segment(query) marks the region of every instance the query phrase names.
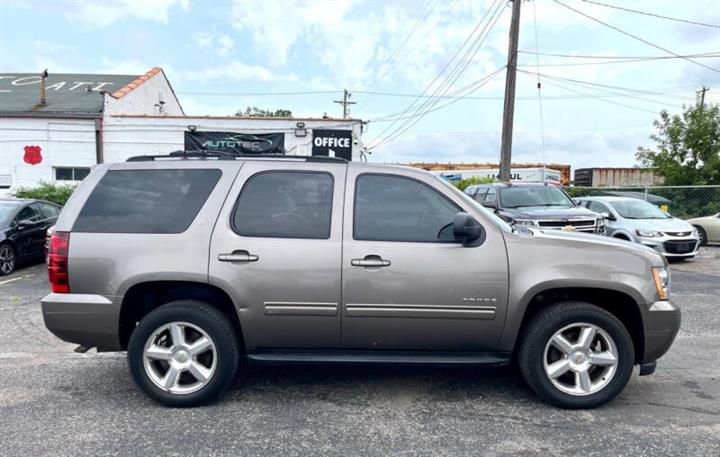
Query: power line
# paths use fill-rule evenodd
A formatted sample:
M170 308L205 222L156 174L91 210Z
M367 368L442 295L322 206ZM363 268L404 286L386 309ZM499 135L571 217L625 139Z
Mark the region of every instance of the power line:
M578 14L591 20L614 30L622 34L660 50L661 50L670 54L688 61L702 67L715 72L720 73L720 70L703 64L692 59L681 55L661 46L655 44L629 32L627 32L615 26L587 14L561 2L558 0L552 0L556 3Z
M502 67L478 80L466 86L455 92L453 96L443 97L452 99L449 102L439 106L436 106L424 112L423 115L442 109L463 99L467 99L469 94L473 93L478 90L495 76L502 71L506 67ZM402 117L402 113L398 113L367 121L374 123L385 122L389 122L406 119L411 119L415 117L415 115L410 115ZM458 96L462 91L464 94Z
M610 8L624 11L658 18L680 22L695 25L720 29L720 25L705 23L694 21L684 19L661 15L654 13L613 5L591 0L583 0L584 2Z
M592 82L569 78L567 78L540 73L540 76L548 78L556 79L573 83L578 83L583 85L594 86L606 89L623 90L621 91L631 92L649 95L662 96L669 96L664 91L654 90L646 90L606 84ZM518 70L524 73L535 74L534 72L523 70Z
M542 182L545 182L545 165L546 161L545 152L545 142L544 129L543 110L541 88L542 87L541 83L539 70L540 66L539 46L538 33L536 7L537 2L533 2L533 18L535 42L537 81L537 88L538 108L540 132L541 148L543 168L542 172L543 176Z
M492 23L489 22L468 50L455 68L442 84L436 89L435 93L442 89L442 93L445 94L463 73L472 60L492 28L500 17L497 13L501 11L502 2L498 2L499 6L493 14L497 14ZM435 106L439 103L439 99L428 99L416 110L414 114L406 118L405 122L388 135L373 145L374 149L396 139L417 123L420 119L429 113L454 103L454 101L438 107ZM479 81L471 85L479 84L469 92L472 93L486 83L496 74L502 70L502 67ZM458 70L460 64L465 60L465 64ZM466 60L464 56L469 56Z
M543 76L552 80L558 80L568 82L572 84L582 86L580 87L594 86L605 86L592 83L589 83L576 80L548 75L543 75ZM680 108L680 106L654 100L644 98L633 95L627 94L619 94L625 97L639 100L650 103L658 104L662 106ZM529 75L533 75L534 73L528 71L518 70ZM654 95L652 92L646 95Z
M591 62L569 62L545 64L539 66L543 67L559 67L582 66L604 65L609 64L618 64L657 61L676 59L680 58L685 59L686 57L695 58L720 58L720 54L715 53L711 54L706 54L684 55L681 57L670 56L654 57L640 58L632 59L626 58L612 59L614 60L607 59ZM531 65L520 65L526 67Z
M598 97L595 97L591 94L580 92L562 85L556 82L546 82L551 85L572 92L584 95L592 98L596 98L601 101L611 104L639 111L655 114L657 114L657 111L648 110L641 108L602 98Z
M423 9L423 10L410 33L405 38L402 42L389 57L385 59L383 63L377 66L380 68L389 63L402 49L405 45L429 16L432 12L438 3L433 3L433 0L428 0ZM401 59L397 60L394 64L378 75L376 77L368 87L368 90L371 90L390 73L409 55L416 49L419 44L425 41L430 34L425 34ZM368 99L362 100L363 104L373 97L368 97Z
M518 50L519 53L553 57L591 59L644 59L671 59L688 57L693 58L711 57L710 58L720 57L720 52L716 51L703 53L691 54L676 56L619 56L597 55L577 54L555 53L540 52L523 50Z
M280 92L213 92L183 91L178 91L177 94L184 95L220 96L282 96L305 95L334 94L343 93L343 89L339 89L335 90L302 91Z
M500 16L500 12L503 5L502 1L495 0L464 41L432 81L426 87L422 94L425 95L442 76L453 62L454 66L433 91L433 95L445 95L450 88L464 71L476 54L490 30ZM415 105L422 99L418 97L401 113L401 117L414 109L413 115L408 118L398 127L385 136L385 134L394 127L396 122L392 123L377 136L370 147L374 148L386 143L409 128L427 113L422 112L427 108L431 108L438 103L437 99L428 98L415 109ZM469 42L470 44L458 62L454 62ZM481 28L487 17L486 25Z
M405 98L432 98L441 100L446 99L457 99L458 95L438 95L436 96L413 93L377 92L358 91L354 90L353 93L360 93L371 94L379 96ZM664 93L662 89L655 89L659 97L661 93L668 98L673 98L684 101L687 97L675 96L666 92L684 90L688 88L680 88L682 89L668 88ZM552 99L563 100L568 99L581 99L586 97L575 95L544 95L543 98L547 100ZM503 96L468 96L461 97L466 100L503 100ZM525 96L516 96L516 100L536 100L537 95L527 95ZM608 92L606 96L610 98L618 96L623 96L626 94L614 92Z

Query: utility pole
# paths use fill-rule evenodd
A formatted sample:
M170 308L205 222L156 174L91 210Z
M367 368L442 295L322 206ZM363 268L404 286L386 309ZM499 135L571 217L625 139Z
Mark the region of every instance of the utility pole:
M500 180L506 182L510 182L510 175L512 159L512 146L513 124L516 80L517 59L521 0L512 0L512 12L509 36L509 40L508 61L506 71L506 82L504 100L503 120L501 142L500 173Z
M698 92L699 99L699 105L701 111L704 107L705 97L705 93L710 89L707 87L703 86Z
M337 100L333 102L336 103L343 105L343 119L346 119L349 111L347 106L355 104L358 102L353 102L349 101L349 97L350 99L352 94L351 94L346 88L344 91L343 100Z

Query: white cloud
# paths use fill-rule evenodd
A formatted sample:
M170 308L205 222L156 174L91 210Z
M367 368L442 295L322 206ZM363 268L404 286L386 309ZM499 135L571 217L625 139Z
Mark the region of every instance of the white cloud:
M198 48L209 48L214 49L217 55L223 57L228 55L235 45L235 40L230 36L220 32L202 32L195 34L193 41Z
M275 71L259 65L249 65L237 60L217 66L204 68L199 70L192 70L179 72L176 77L178 80L201 81L211 81L215 80L234 81L284 82L297 82L298 78L294 74L290 74L283 71Z
M185 12L189 7L189 0L116 0L107 2L87 1L82 1L69 3L64 6L65 15L71 20L91 29L101 29L126 19L139 19L151 21L163 24L168 24L169 9L178 4Z

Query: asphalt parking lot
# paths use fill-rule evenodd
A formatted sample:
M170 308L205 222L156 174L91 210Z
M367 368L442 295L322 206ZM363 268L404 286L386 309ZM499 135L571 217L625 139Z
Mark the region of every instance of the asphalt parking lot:
M590 411L564 411L541 404L511 368L495 369L385 366L331 366L253 367L250 377L215 405L194 409L166 409L146 399L132 384L123 354L73 353L74 346L60 342L44 328L38 300L48 292L44 265L30 266L0 280L0 455L261 455L409 455L443 456L448 455L720 455L720 247L704 248L697 259L673 265L673 298L683 309L683 327L671 351L660 361L655 376L633 378L624 392L610 405Z

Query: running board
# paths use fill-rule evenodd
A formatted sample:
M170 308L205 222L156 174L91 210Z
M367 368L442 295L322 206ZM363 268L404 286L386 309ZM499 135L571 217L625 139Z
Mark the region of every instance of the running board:
M378 350L367 351L359 350L259 350L248 353L248 358L254 362L275 363L377 363L400 364L474 364L490 366L503 366L509 363L511 354L499 352L450 352L428 351L400 351Z

